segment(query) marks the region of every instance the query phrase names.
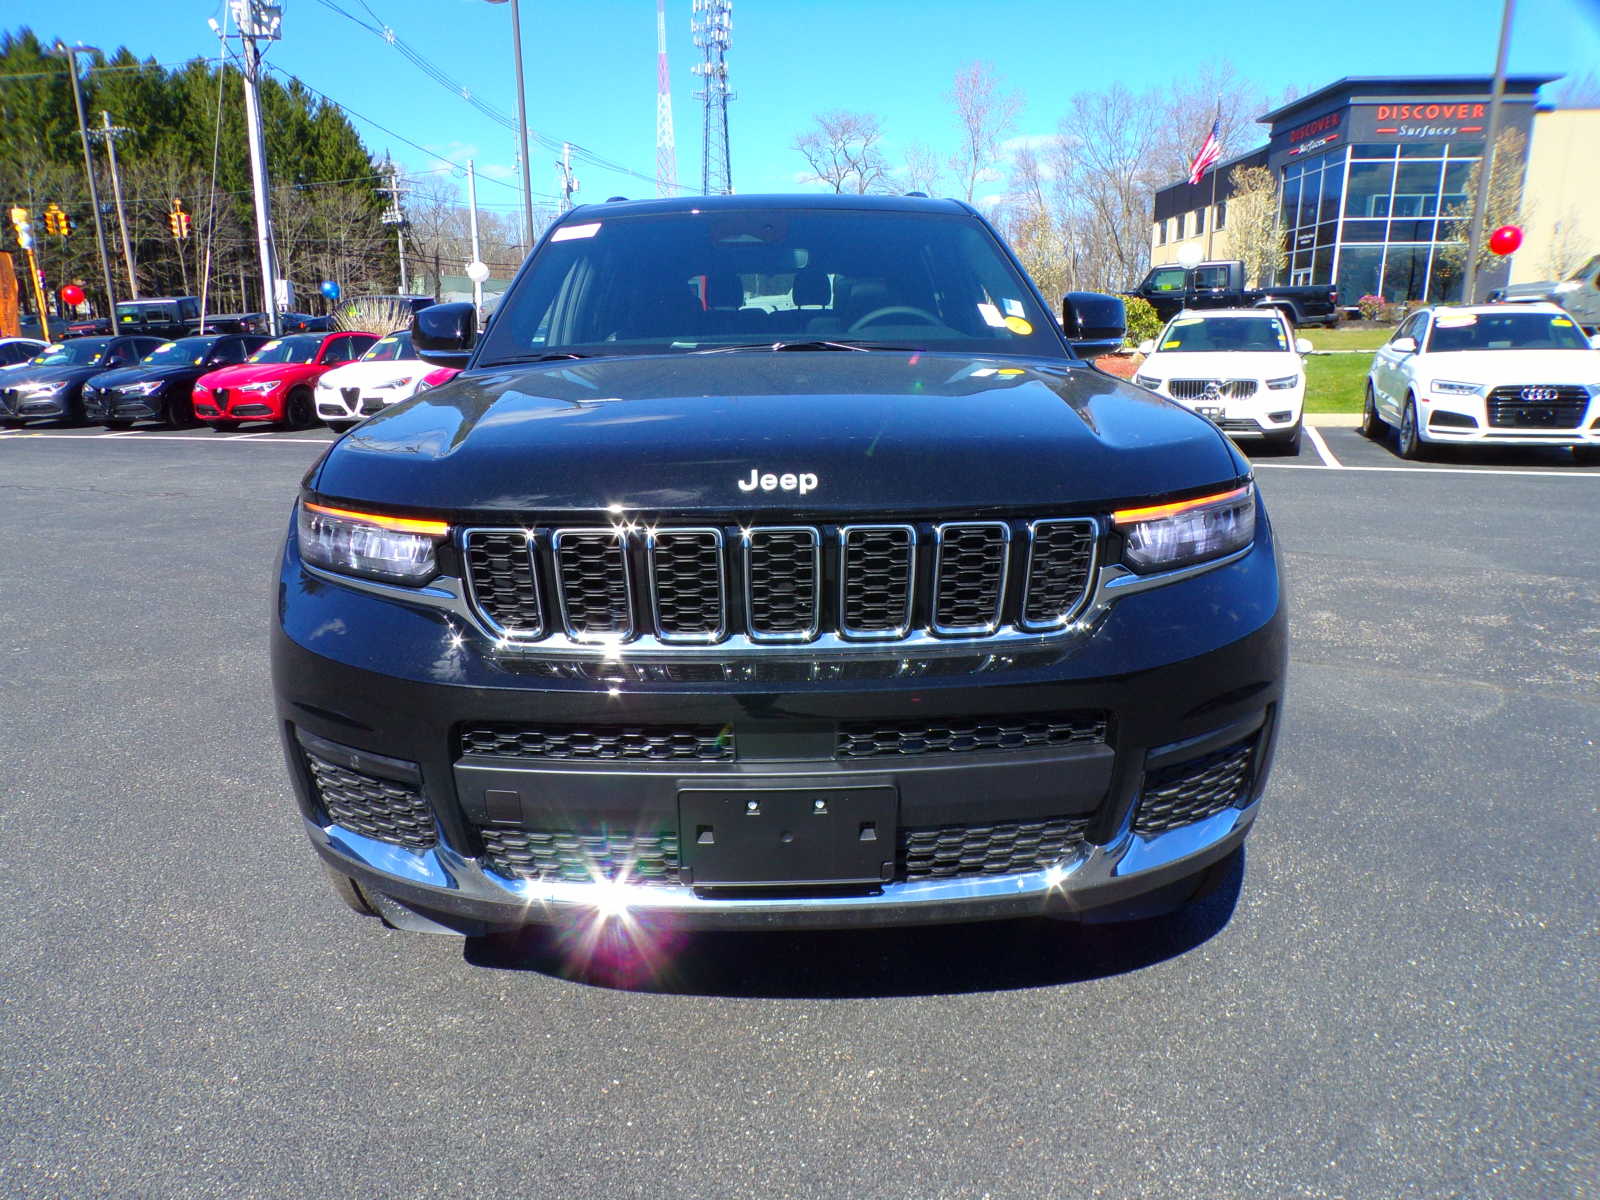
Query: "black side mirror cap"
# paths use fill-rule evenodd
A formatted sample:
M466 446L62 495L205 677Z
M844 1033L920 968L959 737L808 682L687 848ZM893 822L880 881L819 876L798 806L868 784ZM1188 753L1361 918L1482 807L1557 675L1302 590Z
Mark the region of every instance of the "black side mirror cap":
M476 340L476 314L470 301L433 305L419 310L413 315L411 326L413 348L419 358L435 366L464 368L467 364Z
M1062 302L1062 319L1066 338L1080 356L1087 359L1113 351L1121 346L1126 332L1126 308L1122 298L1108 294L1088 292L1072 292L1065 295Z

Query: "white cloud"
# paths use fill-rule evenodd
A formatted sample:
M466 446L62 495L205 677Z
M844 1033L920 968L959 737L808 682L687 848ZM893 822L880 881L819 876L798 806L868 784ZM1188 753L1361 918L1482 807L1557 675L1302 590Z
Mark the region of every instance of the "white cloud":
M1001 149L1008 155L1023 149L1029 149L1037 152L1049 148L1059 140L1059 135L1055 133L1021 134L1001 142Z

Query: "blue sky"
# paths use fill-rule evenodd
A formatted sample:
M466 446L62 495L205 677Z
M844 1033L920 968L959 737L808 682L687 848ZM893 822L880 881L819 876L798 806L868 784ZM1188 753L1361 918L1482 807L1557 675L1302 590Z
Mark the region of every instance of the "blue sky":
M882 118L891 158L910 140L947 152L955 139L946 93L956 69L972 59L988 60L1028 98L1019 134L1051 133L1071 93L1123 83L1137 91L1183 75L1198 62L1225 57L1273 97L1293 85L1307 91L1343 76L1492 71L1501 5L1493 0L1366 0L1270 5L1254 0L1149 3L911 0L735 0L730 75L738 97L731 106L733 183L739 192L794 190L802 162L790 146L814 113L831 107L874 112ZM388 26L441 70L501 112L515 112L508 5L465 0L284 0L283 40L269 52L268 61L425 149L418 149L352 115L369 147L417 171L473 156L484 176L479 203L508 210L515 206L513 136L333 8ZM654 177L655 29L654 0L522 0L529 124ZM9 0L2 24L110 48L120 44L166 64L216 52L206 18L222 16L221 0L78 1ZM1600 0L1520 0L1510 59L1511 71L1579 74L1600 69ZM668 0L667 19L680 180L699 181L701 138L687 0ZM579 201L654 194L651 182L581 166ZM534 148L533 190L553 194L558 183L552 153Z

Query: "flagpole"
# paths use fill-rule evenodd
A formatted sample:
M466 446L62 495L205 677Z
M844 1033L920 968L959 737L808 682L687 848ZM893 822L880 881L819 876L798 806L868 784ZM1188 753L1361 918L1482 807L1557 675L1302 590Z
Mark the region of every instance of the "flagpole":
M1212 178L1210 205L1210 218L1207 229L1205 256L1208 261L1213 258L1213 240L1216 223L1216 171L1217 163L1213 162L1211 170ZM1217 102L1214 128L1217 132L1217 147L1216 158L1219 162L1222 146L1220 128L1220 97Z

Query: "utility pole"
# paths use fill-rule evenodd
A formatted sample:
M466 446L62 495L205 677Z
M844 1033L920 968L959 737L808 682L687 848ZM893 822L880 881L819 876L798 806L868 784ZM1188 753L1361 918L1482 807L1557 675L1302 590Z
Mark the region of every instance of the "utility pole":
M481 320L483 297L483 283L487 276L487 271L481 259L474 161L469 158L466 163L468 184L470 241L471 245L471 260L467 265L467 271L473 287L474 315Z
M106 144L123 253L129 286L130 298L136 299L138 291L135 266L122 195L116 150L116 138L131 131L124 127L111 125L108 111L102 109L102 127L93 133Z
M1514 0L1505 0L1503 13L1484 152L1480 160L1477 183L1469 231L1463 300L1468 304L1474 303L1479 256L1500 122L1510 36L1514 12Z
M390 182L387 188L377 189L388 194L390 202L381 219L383 225L394 227L396 231L399 265L399 292L403 295L408 293L407 267L405 253L404 233L407 223L402 206L404 190L400 185L397 165L391 160L386 167Z
M260 109L259 84L262 54L257 40L274 41L281 36L281 7L254 0L230 0L230 8L240 35L243 53L244 95L251 164L253 197L255 209L258 255L262 277L263 307L268 323L268 332L275 337L281 333L281 319L276 300L278 272L273 241L265 148Z
M518 152L520 163L522 198L522 217L524 253L531 252L534 243L529 134L526 110L519 0L510 0L517 106ZM503 3L507 0L489 0L490 3Z
M76 53L80 51L93 51L94 47L80 46L70 47L58 39L50 53L63 58L67 61L82 145L88 186L93 214L106 303L106 316L112 330L115 330L115 302L111 271L106 246L104 227L80 83L76 63Z
M703 61L694 65L692 72L704 78L704 88L695 95L704 101L702 151L702 192L707 195L732 194L727 103L736 96L728 87L728 70L725 57L731 41L732 17L732 0L693 0L692 32L694 44L702 51Z
M579 189L579 184L572 174L570 164L571 144L563 142L562 158L556 161L560 171L562 183L562 212L568 211L573 207L572 200L573 193Z

